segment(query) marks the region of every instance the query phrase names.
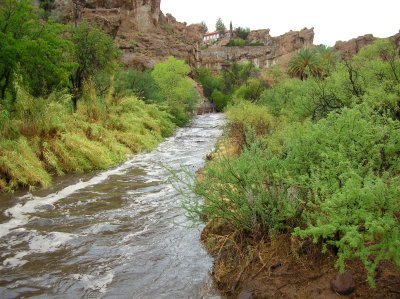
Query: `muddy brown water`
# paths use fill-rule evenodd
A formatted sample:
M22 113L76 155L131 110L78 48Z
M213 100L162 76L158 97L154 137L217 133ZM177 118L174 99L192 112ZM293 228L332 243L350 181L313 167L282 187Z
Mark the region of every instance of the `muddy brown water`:
M184 168L193 172L203 166L206 154L212 151L217 139L221 135L224 119L221 114L209 114L196 117L189 126L177 130L176 134L164 142L154 151L134 156L123 164L107 171L64 177L57 180L51 189L32 192L0 195L0 298L219 298L212 286L208 273L212 265L212 260L200 244L201 225L193 225L185 216L185 211L181 208L182 198L168 180L170 175L165 166L182 174Z

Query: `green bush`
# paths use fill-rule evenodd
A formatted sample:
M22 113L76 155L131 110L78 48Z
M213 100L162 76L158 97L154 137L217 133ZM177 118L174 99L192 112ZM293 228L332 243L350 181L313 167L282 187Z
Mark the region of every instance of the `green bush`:
M216 111L221 112L222 112L227 105L228 103L229 97L225 95L221 92L218 90L214 90L211 95L211 100L215 105Z
M133 69L124 71L120 71L116 74L115 81L115 96L122 97L128 95L134 95L148 103L158 103L162 102L162 100L159 89L154 79L149 71L141 71Z
M197 68L195 79L200 82L203 88L204 94L207 98L210 98L214 90L217 90L222 91L224 88L224 83L221 77L222 76L217 76L212 74L211 70L210 70L206 68L199 68L198 70Z
M191 217L210 220L218 220L225 224L229 224L237 230L243 230L249 232L263 232L268 234L272 230L285 230L288 223L292 222L297 210L297 202L290 197L290 192L284 191L273 186L265 187L265 178L269 176L269 171L268 162L264 157L263 151L255 143L249 148L244 150L239 157L232 157L226 156L213 161L204 169L204 180L200 180L197 184L195 189L196 193L202 196L205 200L203 204L196 204L190 203L186 207Z
M248 80L246 84L244 84L239 88L235 91L234 96L237 98L241 98L251 102L258 102L263 92L268 86L266 82L260 79L252 78Z
M162 63L155 65L152 74L155 82L159 88L161 97L163 98L166 104L168 112L174 117L174 122L181 126L187 123L196 106L199 96L195 86L195 82L188 77L190 70L189 66L185 64L185 62L172 57L170 57Z
M295 130L284 139L280 157L285 157L280 161L287 181L300 190L308 190L307 195L303 200L306 205L303 212L304 226L296 229L296 234L302 237L312 236L316 242L321 239L327 244L336 246L339 250L337 266L344 271L346 259L360 258L368 272L369 281L372 285L374 271L382 260L392 260L397 266L400 261L398 250L400 234L400 224L396 214L400 211L399 191L400 165L398 159L400 139L399 123L374 112L363 104L352 109L345 108L339 113L332 113L325 119L315 124L308 124L301 131Z
M230 134L241 147L248 146L256 140L262 137L272 134L276 128L280 126L280 120L271 115L268 108L256 105L245 101L241 101L228 109L226 113L228 120Z
M11 116L5 112L1 113L0 131L2 138L0 144L0 181L1 190L11 190L21 186L35 186L40 185L46 187L51 183L51 174L60 175L71 172L79 172L106 168L125 160L129 153L152 149L164 138L171 135L175 127L168 113L160 110L157 106L146 104L134 97L127 97L115 102L106 108L105 103L100 101L95 94L89 95L79 102L77 113L73 114L69 95L58 94L57 101L54 94L45 99L32 97L21 88L17 88L17 101L15 105L16 110Z
M246 40L248 36L250 33L250 28L246 27L248 28L246 28L239 27L235 29L235 32L238 37L243 40Z
M225 45L229 47L240 46L244 46L246 45L246 41L240 38L238 39L234 39L229 41L229 42Z

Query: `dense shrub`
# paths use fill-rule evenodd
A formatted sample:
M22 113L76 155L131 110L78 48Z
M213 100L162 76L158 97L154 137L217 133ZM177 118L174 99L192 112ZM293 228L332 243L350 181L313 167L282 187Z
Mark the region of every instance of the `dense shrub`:
M248 28L245 28L239 27L235 29L235 34L242 40L246 40L248 36L250 33L250 28L246 27Z
M173 57L169 57L166 61L155 66L152 72L153 79L159 88L161 96L164 100L167 106L168 111L174 117L174 121L177 125L181 126L187 123L196 106L199 96L197 91L195 88L195 83L190 79L188 77L190 70L189 66L185 64L186 63Z
M160 94L160 91L152 76L150 71L143 71L132 69L124 71L120 71L116 74L115 79L115 94L117 97L121 97L132 94L143 100L148 103L159 103L163 100Z
M227 105L228 104L229 96L225 95L221 92L218 90L214 90L212 93L210 98L211 100L215 105L216 111L221 112L222 112Z
M268 87L268 83L264 80L260 79L251 78L244 84L237 89L234 94L235 97L244 99L251 102L258 102L264 90Z
M241 101L227 110L226 114L228 119L230 130L230 135L238 142L240 146L249 145L260 137L269 135L280 125L279 120L272 116L269 112L268 108L258 106L254 104L242 101Z
M336 246L339 250L337 265L344 271L346 259L359 258L368 270L369 278L372 284L374 271L381 260L393 260L398 266L400 258L397 250L400 238L400 224L397 217L400 207L398 197L400 193L399 177L400 165L398 159L400 139L400 124L384 116L375 113L364 105L349 109L344 109L339 113L332 113L326 118L315 124L307 124L300 133L297 129L285 138L280 156L284 157L281 164L286 173L286 180L299 189L308 191L308 195L301 200L306 204L303 212L304 226L295 231L301 237L312 236L316 242L321 239L328 244Z
M261 231L267 233L271 230L281 230L285 229L285 223L290 221L295 215L297 203L290 198L289 194L273 187L269 188L265 188L264 183L264 178L269 176L268 161L264 159L262 151L255 145L249 148L244 150L240 156L236 158L228 157L219 158L206 168L204 172L205 179L199 182L195 189L197 193L205 198L205 204L191 206L190 210L191 214L209 220L218 220L224 223L232 225L235 229L244 230L248 232Z
M244 46L246 45L246 41L240 38L236 39L233 39L229 41L226 45L228 47L240 46Z
M224 83L221 77L222 76L212 74L211 70L210 70L206 68L200 68L196 70L196 74L195 79L199 82L200 82L203 88L204 94L207 98L210 98L214 90L217 90L222 91L224 88Z

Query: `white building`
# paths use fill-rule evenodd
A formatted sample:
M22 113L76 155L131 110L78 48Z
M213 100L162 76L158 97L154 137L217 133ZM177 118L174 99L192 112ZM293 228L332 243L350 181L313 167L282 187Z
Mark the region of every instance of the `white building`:
M203 42L207 44L210 43L217 41L220 37L220 33L218 31L214 31L214 32L207 33L203 35Z

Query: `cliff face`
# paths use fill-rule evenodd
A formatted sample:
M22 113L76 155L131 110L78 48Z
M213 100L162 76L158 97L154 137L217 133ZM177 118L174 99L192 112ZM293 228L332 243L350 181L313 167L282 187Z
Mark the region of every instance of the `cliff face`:
M366 34L366 35L351 39L348 41L337 41L335 44L334 48L340 53L344 56L350 55L350 56L354 55L358 53L362 47L372 44L374 41L378 39L371 34ZM400 54L400 32L390 37L389 38L395 45L399 54Z
M241 62L250 61L261 68L267 68L276 65L286 66L295 52L304 47L309 47L313 45L314 33L313 28L309 29L305 28L299 31L291 31L280 36L274 37L270 36L269 29L252 31L247 38L247 43L261 43L265 45L261 46L228 47L224 45L224 41L201 51L200 60L200 65L214 69L219 69L228 61L232 61Z
M337 51L343 55L353 55L357 53L363 47L372 44L376 39L372 34L368 34L366 35L357 37L352 39L348 41L338 41L336 42L334 47Z
M72 21L86 19L99 19L104 18L103 23L110 20L113 24L116 18L121 23L126 23L133 29L144 31L148 31L157 28L161 14L160 7L160 0L77 0L55 0L53 6L67 21Z
M188 26L184 23L177 22L175 18L168 14L164 16L160 9L160 0L55 0L54 8L67 22L78 22L85 20L96 23L100 27L112 35L116 44L123 51L123 61L126 66L140 68L149 68L171 55L184 60L192 66L207 66L211 68L220 68L227 59L233 61L251 61L261 67L268 67L278 64L286 64L297 49L307 46L312 45L314 34L313 29L304 29L300 31L292 31L277 37L271 37L268 29L252 31L248 38L248 42L255 42L262 43L266 46L248 47L226 47L222 45L199 51L199 45L202 40L201 26L197 25Z
M199 51L199 45L202 41L201 27L197 25L188 26L184 23L177 22L175 18L169 14L165 15L160 10L160 0L55 0L53 8L66 22L78 22L85 20L96 23L99 27L107 31L113 36L115 43L123 52L123 61L126 66L140 68L151 68L154 64L164 60L171 55L184 60L192 66L203 66L219 70L228 61L235 61L240 62L251 61L262 69L276 65L286 66L293 55L300 48L313 46L314 28L309 29L305 28L299 31L291 31L280 36L272 37L267 29L251 31L247 39L247 43L265 44L261 46L229 47L225 46L229 39L224 39L214 45ZM335 49L342 53L355 54L364 46L372 43L376 38L369 34L345 42L339 41L335 44ZM400 50L400 33L392 37Z
M68 22L78 22L85 20L96 23L101 28L108 32L113 36L115 43L123 52L123 61L125 65L140 68L149 68L171 55L184 60L191 64L195 63L197 52L197 43L201 41L202 35L200 26L196 25L186 26L186 24L177 22L171 15L164 16L160 9L160 0L90 0L86 1L82 0L55 0L54 5L54 9Z

